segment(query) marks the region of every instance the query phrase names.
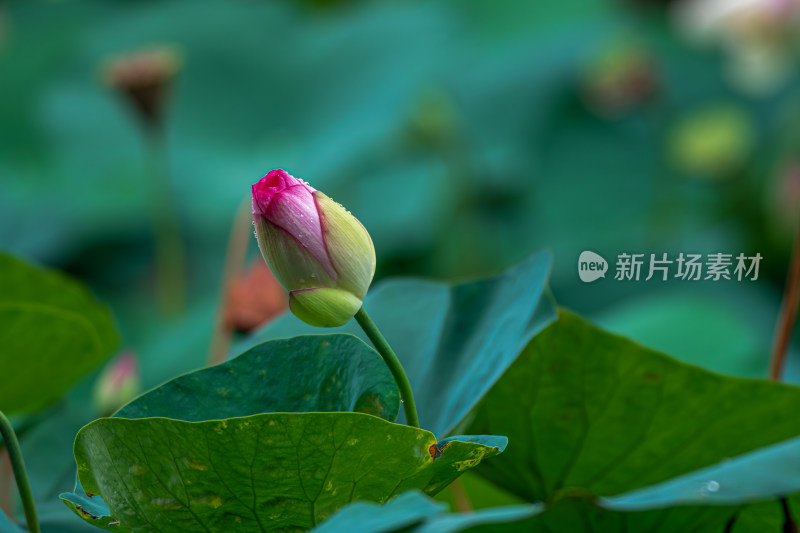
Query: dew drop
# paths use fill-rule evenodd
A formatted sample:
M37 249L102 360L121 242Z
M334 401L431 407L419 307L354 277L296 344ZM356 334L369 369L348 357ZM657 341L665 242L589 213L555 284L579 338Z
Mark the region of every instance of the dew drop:
M716 481L712 480L702 484L700 488L700 492L701 496L707 496L710 494L718 492L720 488L720 483Z

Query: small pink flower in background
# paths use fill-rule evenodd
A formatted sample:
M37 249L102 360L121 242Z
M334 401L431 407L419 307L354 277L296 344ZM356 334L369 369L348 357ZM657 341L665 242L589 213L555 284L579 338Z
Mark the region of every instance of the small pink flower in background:
M93 395L95 405L102 416L109 416L138 395L142 390L138 361L133 352L125 351L107 364L95 383Z
M344 208L319 191L281 169L277 169L270 172L252 186L254 223L261 253L274 276L290 294L290 310L299 318L312 325L320 327L331 327L345 324L359 309L375 272L375 252L371 239L363 226Z
M766 199L771 228L774 233L773 239L777 242L787 242L791 240L797 230L797 215L800 210L800 159L789 159L780 163L777 168Z

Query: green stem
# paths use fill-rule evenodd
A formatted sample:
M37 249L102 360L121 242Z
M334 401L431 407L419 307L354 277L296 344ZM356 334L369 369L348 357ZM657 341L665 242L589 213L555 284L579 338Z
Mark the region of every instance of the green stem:
M0 434L2 437L9 455L25 515L28 529L32 533L40 533L39 525L33 497L18 440L11 424L4 414L0 410Z
M168 147L163 126L159 123L147 128L145 132L147 144L149 172L151 180L152 219L155 244L156 278L156 289L161 311L167 315L178 315L185 307L185 254L177 208L177 201L171 185L168 160Z
M397 384L404 409L407 424L412 427L419 428L418 416L411 386L406 374L398 358L382 334L362 306L361 309L356 313L355 318L388 366Z

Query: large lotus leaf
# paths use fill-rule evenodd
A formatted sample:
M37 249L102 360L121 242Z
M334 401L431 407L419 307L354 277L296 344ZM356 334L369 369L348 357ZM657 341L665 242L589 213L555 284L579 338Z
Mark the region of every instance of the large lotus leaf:
M516 532L543 531L604 531L608 532L643 531L732 531L740 533L758 533L764 531L781 531L784 515L776 496L795 495L789 500L791 505L800 500L800 438L793 438L722 462L654 485L609 498L599 498L582 488L567 488L560 491L550 501L546 511L532 515L530 519L500 527L495 525L490 531ZM501 505L498 509L512 509L518 506L515 497L479 478L476 473L487 466L483 465L461 478L469 500L476 509ZM724 529L730 522L732 530Z
M361 340L350 335L335 334L302 336L262 343L226 362L180 376L141 396L118 411L115 416L127 418L140 418L157 416L190 421L229 418L267 412L304 412L357 411L375 415L391 421L396 418L399 406L399 393L391 374L382 358Z
M776 500L754 504L746 504L783 494L797 494L800 489L800 439L792 439L656 485L611 498L596 498L583 490L565 490L546 512L543 504L517 505L514 496L508 494L501 500L492 495L488 500L493 508L486 509L485 488L501 493L471 472L462 477L470 502L478 509L477 513L446 513L444 504L435 504L415 490L403 493L382 506L364 502L349 504L313 530L320 533L346 530L352 533L405 531L414 524L411 531L418 533L473 530L482 524L491 524L491 528L477 530L510 532L547 531L654 531L722 531L729 522L734 526L731 531L738 533L759 533L763 531L780 531L784 518L780 504ZM101 498L96 496L90 500L76 501L87 509ZM796 495L790 502L796 504L798 499ZM120 530L115 524L110 530Z
M76 519L74 512L64 505L62 501L57 498L53 498L44 502L37 503L37 508L42 533L98 533L97 529L85 521ZM111 522L107 522L110 531L121 533L128 533L129 530L123 528Z
M375 504L355 503L346 507L314 530L321 532L343 530L358 533L405 531L421 532L470 531L514 532L591 531L621 532L632 531L732 531L739 533L758 533L764 531L781 531L784 517L779 503L773 499L778 495L795 494L789 504L796 504L800 493L800 438L794 438L655 485L610 498L598 498L587 491L577 488L562 490L547 506L540 504L519 505L513 495L507 493L499 498L500 490L475 476L486 464L462 477L468 498L478 512L446 514L419 494L406 493L383 505L377 514ZM493 499L490 509L484 504ZM752 504L765 499L773 501ZM725 530L729 523L734 529ZM483 523L492 527L480 528Z
M736 510L728 507L705 507L691 506L676 508L677 512L671 513L666 511L618 512L606 510L594 504L592 496L585 494L565 498L549 506L547 511L529 519L495 531L499 533L549 533L555 531L567 531L577 533L588 533L594 531L617 533L645 531L672 532L726 532L725 525Z
M743 533L781 532L784 522L784 516L779 502L775 500L766 503L730 506L720 506L710 502L701 502L702 497L698 492L698 503L691 505L679 505L662 509L648 509L630 510L616 509L612 503L602 499L595 500L590 494L574 494L557 501L544 512L525 520L511 524L505 524L502 528L493 527L490 531L497 533L548 533L553 531L622 533L636 531L681 532L685 531ZM796 497L791 502L797 504ZM797 514L795 510L794 515L796 521Z
M729 530L733 533L759 533L773 531L782 531L786 521L786 511L789 510L791 518L797 523L800 518L800 493L785 500L786 506L783 501L775 500L765 502L748 506L738 513L732 521L734 526Z
M382 505L376 503L360 501L347 505L332 516L313 529L313 533L337 533L343 531L350 533L377 533L396 530L416 525L433 516L446 512L447 506L442 503L438 503L428 498L419 491L411 490L398 495Z
M537 515L545 509L544 504L525 504L521 505L484 509L479 511L444 514L433 517L411 531L415 533L452 533L466 531L473 531L477 529L485 529L489 531L495 531L499 528L510 527L515 527L519 524L523 524L526 518Z
M191 422L163 418L101 418L88 425L77 434L74 450L81 484L87 494L99 494L122 526L136 530L168 532L258 532L280 530L309 529L349 502L362 499L381 502L408 489L419 489L431 496L486 457L499 453L506 446L504 437L456 437L439 443L431 432L392 423L370 415L358 413L266 413L247 417Z
M107 505L101 496L97 495L89 495L85 493L79 481L76 481L76 487L72 493L65 493L61 495L61 499L66 506L76 514L92 525L98 528L110 531L131 531L127 528L120 525L118 520L111 513ZM71 519L74 523L74 517L70 516Z
M664 533L679 532L760 533L778 533L784 530L784 515L778 502L774 501L744 507L740 506L688 505L655 510L621 511L603 507L603 501L594 501L593 496L576 494L551 504L545 511L523 520L507 523L496 523L489 527L477 527L468 530L474 533L550 533L555 532L588 533L600 531L606 533L622 533L643 531ZM789 501L794 507L795 521L797 516L797 497Z
M180 376L141 396L120 410L116 415L131 418L163 416L187 420L241 416L270 411L348 411L357 410L392 420L397 414L399 400L395 383L381 357L360 340L350 335L315 335L264 343L225 363ZM24 451L37 459L28 465L34 491L39 499L54 498L66 485L64 478L75 475L69 471L74 464L72 449L75 433L87 422L85 413L71 409L61 411L27 435L23 442ZM93 526L119 531L119 525L107 525L116 521L100 496L88 497L78 483L73 493L62 494L64 503ZM69 462L63 464L53 452L66 444ZM51 518L54 529L65 528L63 517L59 515ZM70 513L67 524L84 525ZM53 494L53 484L61 489ZM63 472L55 477L52 472Z
M0 409L7 414L33 411L55 401L73 384L109 356L117 343L116 329L108 309L97 302L86 288L61 274L33 267L20 260L0 253L0 370Z
M662 508L678 505L734 505L767 499L782 495L800 493L800 437L759 449L702 469L647 487L618 496L599 500L604 508L623 511L631 511Z
M791 494L800 494L800 437L789 440L732 458L712 466L647 487L609 498L595 498L584 490L566 489L552 508L530 521L528 527L519 531L548 531L556 526L561 530L646 531L723 531L727 523L736 524L734 531L741 533L766 531L764 521L771 520L775 527L772 531L779 531L783 518L776 497ZM748 505L765 500L773 501L756 505ZM573 521L576 516L581 517L578 522ZM574 529L580 523L582 529Z
M418 491L412 490L399 495L383 505L365 502L355 502L345 507L314 529L312 533L337 533L343 531L351 533L379 533L399 531L410 531L414 533L452 533L466 530L481 525L490 524L494 525L522 520L540 513L545 507L540 504L532 504L508 506L463 513L446 513L446 505L434 502Z
M610 496L622 494L704 468L729 458L800 435L800 418L796 417L800 388L768 381L721 376L680 362L595 327L575 315L562 310L558 321L536 337L481 403L470 428L471 432L502 432L515 444L506 455L481 469L481 473L496 484L531 502L552 500L562 489L577 488L596 496Z
M544 291L551 261L548 253L535 253L497 277L453 285L439 282L410 279L400 279L388 281L371 290L365 301L365 307L394 349L406 370L415 395L421 426L439 435L445 435L456 426L501 376L534 335L555 318L551 300ZM280 337L318 331L287 313L260 331L249 343ZM351 322L338 330L364 336L355 323Z

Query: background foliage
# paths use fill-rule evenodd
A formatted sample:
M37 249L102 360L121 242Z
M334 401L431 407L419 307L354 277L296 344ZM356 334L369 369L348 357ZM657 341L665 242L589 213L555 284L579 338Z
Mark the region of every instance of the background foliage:
M0 3L0 250L72 274L112 311L121 342L117 343L106 309L91 299L82 302L102 319L100 350L73 374L48 366L64 383L44 375L28 376L40 387L48 410L29 417L32 401L12 406L29 466L45 529L85 531L56 498L74 482L73 439L79 428L101 414L95 395L99 369L72 388L65 399L52 403L79 375L115 350L135 354L140 370L139 392L206 364L221 317L251 304L224 275L233 225L241 236L251 228L235 224L235 215L253 182L271 168L284 167L347 206L369 229L378 251L378 279L398 274L450 279L495 274L539 249L551 251L550 289L559 303L592 319L599 325L695 365L732 376L763 377L800 200L800 94L795 19L750 11L737 20L714 18L702 1L586 0L547 2L412 1L375 4L353 0L306 0L298 2L149 1L17 2ZM589 248L612 260L618 253L759 252L764 256L758 281L578 281L575 265L579 253ZM154 46L170 46L181 59L164 104L166 152L154 155L141 119L104 77L104 67L117 56ZM179 311L159 313L153 212L161 209L151 174L160 155L173 193L168 208L177 218L185 255L186 302ZM0 356L0 382L25 354L8 347ZM741 523L772 523L775 507L741 516ZM800 365L793 353L784 380L800 381ZM488 501L520 503L516 496L486 490ZM565 498L560 509L590 505L579 498ZM281 293L258 293L281 309ZM251 326L275 314L258 308ZM529 290L540 290L545 279L538 275ZM245 257L257 260L253 238ZM600 505L585 513L610 513ZM464 480L482 488L482 477Z

